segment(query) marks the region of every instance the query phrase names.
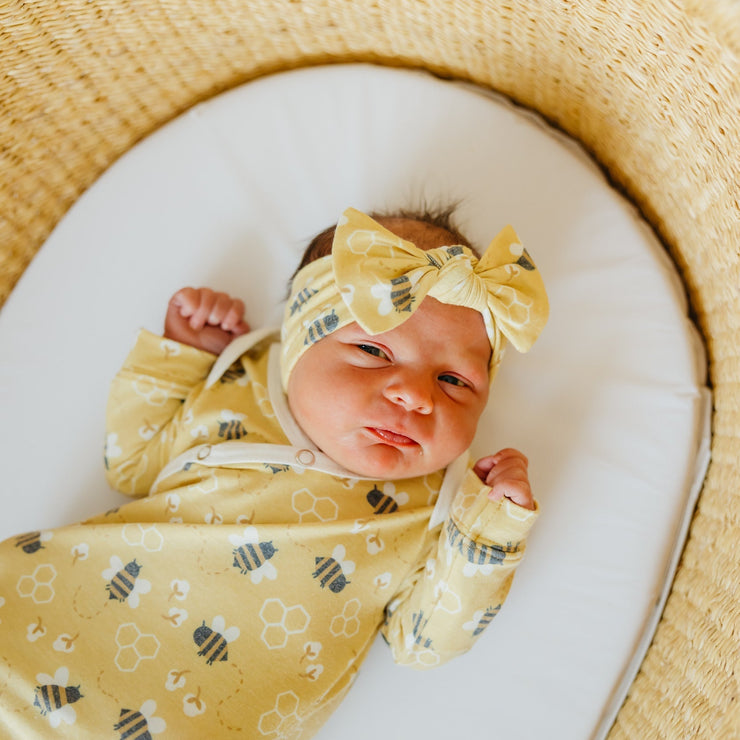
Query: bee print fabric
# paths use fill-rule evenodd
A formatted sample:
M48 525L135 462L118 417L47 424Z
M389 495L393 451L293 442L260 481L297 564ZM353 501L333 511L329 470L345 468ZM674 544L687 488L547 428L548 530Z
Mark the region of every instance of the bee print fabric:
M269 395L268 352L261 346L243 356L209 388L205 383L214 356L144 332L111 386L105 458L110 483L136 499L77 525L19 535L0 544L0 737L32 739L41 738L309 738L317 731L349 687L378 630L386 637L396 661L420 669L436 666L469 648L499 611L536 514L511 504L488 501L486 488L470 470L463 476L446 522L430 531L427 524L443 480L442 473L400 481L367 481L314 469L319 450L295 447L276 417L275 408L283 398ZM229 452L228 463L214 462L216 450L274 450L293 455L263 462Z
M360 211L349 207L337 222L331 254L307 265L295 276L283 323L283 384L285 389L292 368L306 349L326 335L355 320L370 336L390 330L406 321L427 294L444 303L468 307L481 313L492 348L491 380L499 363L505 337L521 353L529 350L546 324L549 313L549 305L541 275L513 229L509 225L495 237L480 260L467 246L453 245L424 251L397 236Z

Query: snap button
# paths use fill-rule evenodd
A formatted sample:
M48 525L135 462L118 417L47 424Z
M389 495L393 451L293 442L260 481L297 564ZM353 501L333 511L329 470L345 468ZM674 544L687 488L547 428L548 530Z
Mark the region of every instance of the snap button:
M211 445L206 445L199 449L197 453L197 459L202 460L206 459L210 454L212 450Z
M315 461L315 457L314 453L310 450L306 449L301 449L296 453L295 458L299 464L307 466L312 465Z

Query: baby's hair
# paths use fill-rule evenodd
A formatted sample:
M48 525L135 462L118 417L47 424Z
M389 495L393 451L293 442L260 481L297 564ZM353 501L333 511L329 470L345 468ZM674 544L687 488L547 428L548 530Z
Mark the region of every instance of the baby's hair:
M390 211L374 211L367 214L375 220L403 219L416 221L445 232L449 237L449 242L439 246L458 245L467 246L479 256L477 250L460 231L454 220L454 214L459 204L455 202L446 206L434 206L424 205L418 209L402 209ZM303 254L300 264L291 278L291 282L299 270L314 261L331 253L336 223L320 232L311 240Z

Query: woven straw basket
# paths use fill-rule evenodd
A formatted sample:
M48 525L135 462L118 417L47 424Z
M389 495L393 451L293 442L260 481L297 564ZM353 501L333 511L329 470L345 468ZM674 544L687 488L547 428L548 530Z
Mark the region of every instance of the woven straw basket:
M740 737L737 669L740 664L740 234L740 0L439 0L2 0L0 10L0 304L5 299L40 245L73 202L113 161L143 137L194 104L257 76L306 65L358 61L419 68L492 88L537 111L581 142L660 234L679 268L708 349L714 400L712 461L674 586L656 636L611 733L610 738L703 738L721 740Z

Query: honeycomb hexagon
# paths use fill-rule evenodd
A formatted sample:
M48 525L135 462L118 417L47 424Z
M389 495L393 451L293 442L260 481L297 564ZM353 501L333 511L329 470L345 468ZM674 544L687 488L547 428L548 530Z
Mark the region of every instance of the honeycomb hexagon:
M466 512L475 502L478 497L478 492L475 493L459 494L454 502L452 512L454 516L461 520Z
M342 614L335 616L332 620L330 626L330 630L333 635L337 637L341 636L350 637L354 636L359 631L360 623L358 615L362 603L357 599L352 599L345 604Z
M440 658L438 654L429 649L415 646L411 653L414 657L416 663L425 668L436 666L439 662Z
M154 635L141 633L135 623L127 623L119 626L116 636L116 643L119 648L114 661L121 672L131 672L135 670L141 660L152 659L157 655L160 645L159 641Z
M199 482L188 486L188 490L194 490L199 491L204 494L214 493L218 488L218 480L216 475L211 471L209 471L203 475Z
M140 546L149 552L156 552L161 550L163 545L163 538L161 534L154 525L145 526L140 523L131 523L125 525L123 529L122 536L125 542L131 546Z
M50 564L41 564L36 567L33 574L22 576L17 583L17 591L22 598L30 597L36 604L49 603L54 598L55 592L52 583L55 579L57 575L55 568Z
M277 598L270 598L265 601L260 611L260 617L264 624L281 624L285 613L285 607L281 600Z
M291 737L299 737L301 733L300 725L301 720L297 712L299 700L296 694L291 691L281 693L277 696L275 707L262 715L257 726L262 735L275 735L279 737L285 737L287 732L291 730Z
M128 623L120 626L117 632L116 639L116 643L119 647L126 646L133 646L141 633L138 628L134 623Z
M370 247L378 243L380 237L375 232L365 229L357 229L348 235L347 240L347 245L354 254L366 254ZM396 243L400 244L400 238L396 238ZM383 238L383 242L387 241Z
M336 520L338 516L338 505L331 498L314 496L309 489L305 488L293 493L292 500L292 507L299 515L299 521L322 521L324 522Z
M510 321L517 324L522 325L526 324L529 319L532 301L525 302L520 299L520 295L508 286L501 286L496 293L497 297L503 306L507 307Z
M278 598L270 598L265 601L259 613L260 618L265 626L260 637L269 649L277 649L285 647L290 635L304 633L310 621L310 616L301 605L295 605L288 607Z

